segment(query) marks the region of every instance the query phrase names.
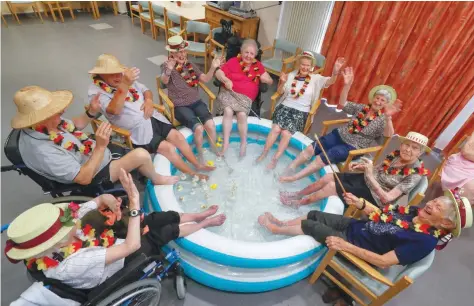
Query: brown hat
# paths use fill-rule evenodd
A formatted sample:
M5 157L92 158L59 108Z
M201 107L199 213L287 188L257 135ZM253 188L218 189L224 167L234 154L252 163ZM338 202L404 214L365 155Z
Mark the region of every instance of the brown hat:
M49 118L65 109L73 101L73 95L71 91L64 90L60 91L54 91L52 92L38 86L27 86L16 92L13 100L17 107L17 112L11 122L12 129L20 129L29 127Z
M108 74L123 73L126 68L126 67L122 65L116 57L110 54L101 54L98 58L95 66L93 69L89 71L89 74Z

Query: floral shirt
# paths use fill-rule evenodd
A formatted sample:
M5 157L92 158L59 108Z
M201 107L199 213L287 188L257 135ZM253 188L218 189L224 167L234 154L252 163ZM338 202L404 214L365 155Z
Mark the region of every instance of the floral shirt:
M373 141L375 141L384 135L383 134L385 127L385 116L381 115L372 121L357 134L353 134L349 133L349 128L353 122L350 122L346 125L338 128L339 135L344 142L351 145L357 149L362 149L367 148L371 146ZM361 111L365 106L364 104L355 103L351 102L347 102L343 109L344 112L351 115L355 115Z

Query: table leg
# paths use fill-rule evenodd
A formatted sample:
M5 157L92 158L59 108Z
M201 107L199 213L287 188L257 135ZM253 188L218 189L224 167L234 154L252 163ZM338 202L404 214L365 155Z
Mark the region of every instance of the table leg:
M100 18L100 13L99 8L97 2L98 1L93 1L96 12L97 18Z
M72 7L72 3L70 2L68 2L69 9L71 16L74 21L75 17Z
M113 11L114 9L114 15L117 16L118 14L118 6L117 1L112 1Z

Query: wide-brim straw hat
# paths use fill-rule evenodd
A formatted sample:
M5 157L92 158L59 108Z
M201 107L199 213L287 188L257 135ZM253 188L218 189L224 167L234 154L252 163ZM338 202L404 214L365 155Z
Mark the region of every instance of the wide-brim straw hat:
M300 62L298 61L303 58L310 59L312 62L312 64L310 65L315 66L316 64L316 59L314 55L311 51L304 51L296 56L296 61Z
M389 92L391 98L388 102L388 103L392 103L396 101L397 97L397 94L394 88L390 86L386 85L380 85L373 87L369 93L368 98L369 96L369 101L372 101L378 90L385 90Z
M450 190L446 190L444 195L450 198L455 202L456 216L456 228L453 230L451 232L454 237L459 237L461 233L461 229L468 228L472 227L473 223L473 214L471 205L468 199L464 197L461 197L457 195Z
M14 94L14 102L17 107L17 113L11 121L12 128L16 129L20 129L32 126L61 112L67 107L69 106L73 99L73 95L71 91L66 90L54 91L49 91L38 86L29 86L21 89Z
M415 132L411 131L406 135L408 136L399 136L401 142L408 141L406 140L411 141L417 143L423 146L424 150L426 153L430 153L432 149L427 146L429 139L425 135Z
M165 49L170 52L177 52L185 50L189 48L189 43L180 36L179 35L175 35L175 36L170 37L167 42Z
M92 74L110 74L123 73L126 68L125 66L121 64L119 60L114 56L110 54L103 54L98 57L96 64L94 68L87 73Z
M7 232L8 237L7 246L10 244L11 248L5 248L5 254L11 260L21 260L31 258L53 247L70 233L78 219L72 219L73 223L68 226L63 224L60 219L64 210L68 207L69 203L53 204L49 203L45 203L34 206L18 216L13 221L9 226Z

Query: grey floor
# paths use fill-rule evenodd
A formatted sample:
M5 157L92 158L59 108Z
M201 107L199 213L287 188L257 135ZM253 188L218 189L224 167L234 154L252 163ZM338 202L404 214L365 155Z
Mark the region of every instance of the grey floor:
M1 28L1 141L4 142L10 130L10 121L15 112L15 107L12 101L14 93L23 86L32 85L42 86L51 90L66 89L72 90L76 100L67 111L66 116L70 117L83 111L83 107L87 97L87 88L91 81L87 72L93 65L98 55L102 53L113 53L126 65L141 68L140 81L155 90L155 77L159 72L159 68L147 58L157 57L158 61L165 58L163 34L155 42L149 33L142 35L138 23L132 25L129 18L125 16L104 15L98 22L83 14L79 14L78 18L73 21L67 18L64 24L47 21L43 24L31 16L22 16L23 25L17 26L8 16L9 28ZM474 231L464 232L463 237L451 243L447 249L437 253L435 261L431 269L398 297L392 300L388 305L473 305L474 273L474 266L471 262L474 254ZM319 281L315 286L310 286L306 279L296 284L276 291L259 294L235 294L216 291L189 280L188 295L184 301L177 301L171 283L165 281L163 298L160 305L186 305L190 306L221 305L231 306L236 305L289 305L293 306L314 305L324 305L320 297L325 288ZM17 215L31 206L48 201L49 197L43 194L40 188L28 178L12 173L2 173L1 178L2 189L1 198L1 224L11 221ZM12 265L2 255L1 288L1 305L7 305L29 286L22 264ZM315 120L313 131L321 131L321 120L339 118L344 115L334 113L333 109L327 109L323 104ZM96 30L90 24L107 23L113 27L108 29ZM427 156L427 166L432 169L438 164L438 159ZM269 92L265 96L264 110L269 110ZM2 165L9 165L2 151ZM5 235L1 235L3 248ZM208 86L215 91L213 84Z

